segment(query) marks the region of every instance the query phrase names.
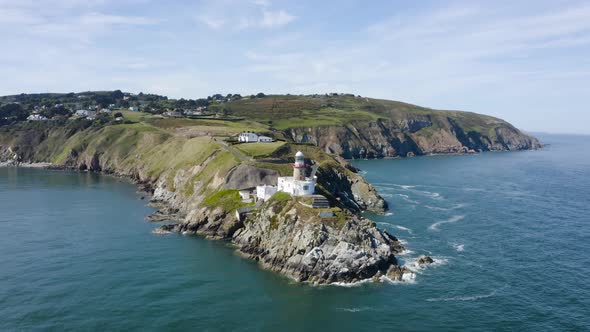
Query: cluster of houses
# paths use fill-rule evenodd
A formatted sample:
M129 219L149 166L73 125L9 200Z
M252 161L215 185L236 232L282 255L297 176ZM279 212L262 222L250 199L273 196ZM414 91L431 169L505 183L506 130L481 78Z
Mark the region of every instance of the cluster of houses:
M195 109L170 110L162 114L165 116L175 118L181 118L187 116L199 116L204 115L204 112L208 109L204 106L200 106Z
M243 132L238 135L238 141L241 142L245 143L262 142L266 143L273 142L273 139L270 137L259 135L255 133L251 132Z

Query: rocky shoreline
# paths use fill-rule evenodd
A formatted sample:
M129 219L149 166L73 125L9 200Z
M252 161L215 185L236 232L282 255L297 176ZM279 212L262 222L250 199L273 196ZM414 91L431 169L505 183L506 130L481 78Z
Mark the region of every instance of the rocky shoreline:
M237 252L244 257L258 262L262 268L273 271L297 281L314 285L331 284L348 285L368 280L381 281L385 278L396 281L402 281L414 272L397 265L396 255L404 251L402 244L392 235L377 228L373 222L353 214L348 215L343 225L337 225L324 222L315 215L298 216L297 209L302 207L293 202L281 207L282 202L273 202L261 208L259 212L242 222L237 220L233 214L219 209L195 208L188 199L167 190L162 180L152 183L143 182L127 174L104 170L98 173L128 179L138 186L138 190L151 197L149 205L157 209L152 215L145 217L146 221L157 223L170 222L154 229L153 234L179 233L185 235L202 235L209 239L229 241L235 247ZM76 167L70 167L48 163L23 163L5 162L0 166L27 167L90 172Z

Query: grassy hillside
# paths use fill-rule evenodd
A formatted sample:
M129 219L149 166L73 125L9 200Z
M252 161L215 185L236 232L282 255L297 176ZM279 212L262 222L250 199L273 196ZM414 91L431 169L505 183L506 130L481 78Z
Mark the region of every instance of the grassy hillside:
M489 116L466 112L435 110L401 102L361 97L349 95L320 95L308 96L270 95L263 98L246 99L210 106L213 110L248 119L278 130L300 127L335 126L344 125L349 123L376 120L380 119L385 120L401 121L410 117L418 117L425 116L450 118L457 121L468 130L487 132L503 121Z

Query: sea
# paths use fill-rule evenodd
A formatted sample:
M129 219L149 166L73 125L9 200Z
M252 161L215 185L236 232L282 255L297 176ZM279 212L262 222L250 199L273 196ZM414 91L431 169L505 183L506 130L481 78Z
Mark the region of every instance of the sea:
M143 221L153 210L135 186L122 179L94 174L21 168L0 168L0 331L460 331L590 331L590 136L537 135L547 147L536 151L482 153L475 155L433 156L404 159L363 160L353 162L388 201L391 209L387 215L364 214L404 242L407 249L398 260L417 272L414 279L403 282L362 283L346 286L309 286L261 269L255 262L239 257L227 242L208 240L199 236L157 235L151 232L157 225ZM419 255L433 256L435 263L427 267L415 266Z

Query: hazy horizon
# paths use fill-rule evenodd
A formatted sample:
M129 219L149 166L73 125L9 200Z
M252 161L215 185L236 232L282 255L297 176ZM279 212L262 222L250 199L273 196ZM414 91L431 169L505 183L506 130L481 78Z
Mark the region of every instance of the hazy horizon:
M11 78L0 81L0 95L27 93L70 92L119 89L123 91L161 94L174 98L200 98L217 93L318 94L337 92L405 102L435 109L459 110L486 114L501 118L528 132L590 134L587 99L590 94L590 5L584 1L463 1L410 3L399 1L373 1L370 6L356 0L332 2L249 0L170 1L165 4L147 0L98 0L14 1L0 0L0 32L6 52L0 54L0 75Z

